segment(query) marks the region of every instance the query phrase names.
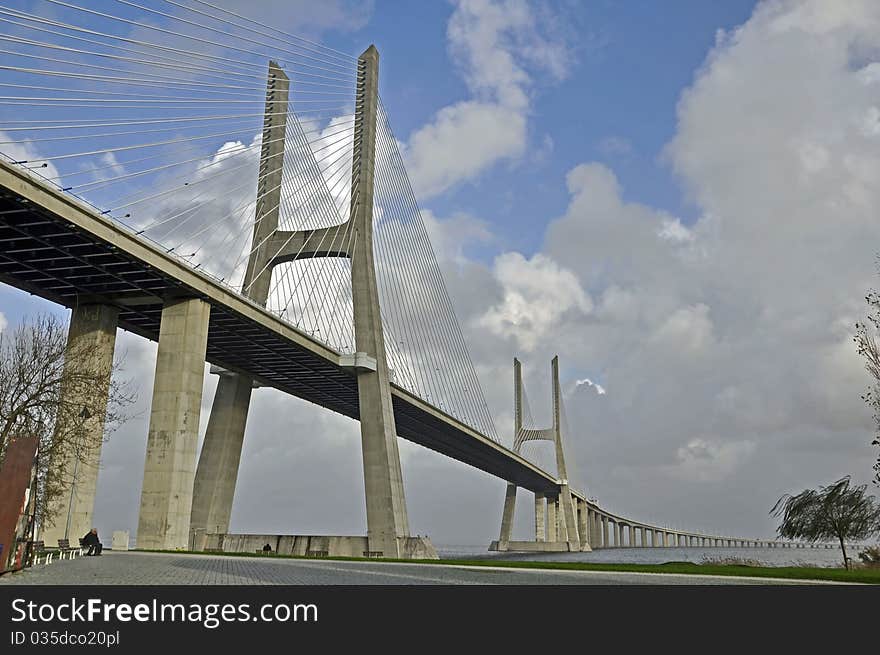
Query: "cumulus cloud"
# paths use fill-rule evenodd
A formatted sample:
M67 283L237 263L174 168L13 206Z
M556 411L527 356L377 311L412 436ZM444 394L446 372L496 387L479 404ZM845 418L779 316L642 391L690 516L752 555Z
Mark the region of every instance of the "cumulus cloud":
M13 161L25 161L29 163L25 166L44 178L55 179L59 178L59 173L53 162L40 158L45 156L40 154L32 142L22 138L20 133L11 133L0 130L0 151ZM60 185L60 179L55 183Z
M479 318L479 323L498 336L513 337L522 349L532 351L541 338L569 311L583 316L592 310L592 301L582 288L576 276L540 253L528 260L518 253L506 253L495 260L494 273L504 291L503 302L489 308L483 316Z
M575 381L575 390L583 387L590 390L595 392L598 395L604 395L608 392L603 386L599 384L594 382L588 378L580 379Z
M686 481L707 482L718 482L734 472L755 450L755 442L747 441L725 442L701 438L694 438L676 450L677 464L669 470L671 474Z
M433 196L462 181L473 179L498 161L515 160L523 155L528 141L528 122L534 73L546 73L556 79L562 79L567 73L571 59L570 51L554 28L553 18L548 10L538 11L526 0L459 0L448 26L449 51L464 78L473 97L440 109L428 124L415 131L410 137L405 150L410 175L415 189L422 198Z
M876 252L880 237L880 141L872 129L880 98L878 66L880 6L870 2L831 3L774 1L760 4L748 22L720 38L678 104L678 129L663 153L699 212L698 220L688 222L659 209L625 199L619 180L608 166L590 161L572 168L566 179L571 201L562 215L550 221L540 252L528 259L514 252L500 256L490 271L500 297L470 328L508 338L539 367L559 352L564 372L601 370L603 382L616 391L594 404L585 393L569 402L569 420L580 435L569 443L584 479L578 481L613 506L662 521L688 515L710 525L724 506L721 530L772 531L765 511L780 494L849 473L863 480L870 477L872 417L859 398L868 380L851 343L852 324L864 311L864 291L876 284ZM592 300L590 312L561 310L579 303L557 297L560 286L553 276L535 275L534 269L564 272ZM509 352L509 344L478 337L486 356ZM546 306L551 305L552 320L532 322Z

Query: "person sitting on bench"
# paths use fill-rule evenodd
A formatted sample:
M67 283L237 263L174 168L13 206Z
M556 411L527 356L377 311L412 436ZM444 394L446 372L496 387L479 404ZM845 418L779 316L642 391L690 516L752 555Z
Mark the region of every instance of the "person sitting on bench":
M85 536L83 539L83 545L88 547L87 556L100 555L103 547L99 539L96 528L92 528Z

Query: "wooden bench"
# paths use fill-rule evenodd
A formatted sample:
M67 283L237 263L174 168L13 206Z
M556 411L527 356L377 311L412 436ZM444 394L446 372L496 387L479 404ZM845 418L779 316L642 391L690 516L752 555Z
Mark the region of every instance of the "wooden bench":
M65 559L65 555L68 559L72 559L82 554L83 551L82 546L82 540L80 540L80 546L76 547L71 547L68 539L58 539L58 543L59 559Z
M32 541L28 543L28 555L29 561L28 566L32 566L36 564L51 564L54 554L52 550L46 549L43 541Z

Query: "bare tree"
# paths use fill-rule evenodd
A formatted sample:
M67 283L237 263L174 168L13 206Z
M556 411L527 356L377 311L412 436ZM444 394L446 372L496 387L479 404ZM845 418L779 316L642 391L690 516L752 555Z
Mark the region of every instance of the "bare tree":
M845 544L846 540L861 540L880 532L880 507L872 496L866 493L867 484L850 488L850 478L847 476L828 486L815 490L808 489L794 496L783 495L769 513L774 516L782 516L782 521L777 531L781 537L806 540L812 542L835 539L839 541L846 568L849 569L849 561L847 557Z
M39 444L36 520L44 526L52 525L54 517L53 502L69 490L71 476L67 470L78 462L86 463L93 460L103 441L128 418L125 411L135 400L127 382L118 380L115 374L121 367L119 360L109 367L100 365L96 345L83 342L68 346L67 331L61 321L52 315L40 315L12 330L0 332L0 466L3 462L9 444L20 437L37 437ZM95 439L94 421L103 422L104 426ZM103 392L107 389L106 406Z
M865 297L870 309L867 323L863 322L856 323L856 332L854 339L859 353L865 360L865 367L872 379L872 383L862 398L872 409L875 426L875 434L871 445L880 446L880 349L875 337L880 329L880 294L873 291ZM880 453L873 466L874 472L874 483L880 486Z

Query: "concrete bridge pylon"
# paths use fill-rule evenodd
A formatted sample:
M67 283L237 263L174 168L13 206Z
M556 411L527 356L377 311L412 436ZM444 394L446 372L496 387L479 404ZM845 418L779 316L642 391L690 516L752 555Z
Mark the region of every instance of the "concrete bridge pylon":
M490 550L504 551L515 550L558 552L591 551L587 504L576 498L570 491L562 435L562 405L558 358L556 355L551 362L552 397L553 417L551 427L540 429L523 426L523 396L522 365L518 359L514 358L514 451L519 454L525 441L549 441L554 444L557 469L558 492L550 494L535 494L535 541L512 541L511 536L516 502L517 486L509 482L506 489L499 539L490 546Z
M378 50L372 45L358 59L351 183L351 203L348 219L339 226L294 231L278 229L285 146L289 80L277 63L270 62L253 244L244 281L245 294L261 305L267 304L273 268L279 264L318 257L342 257L351 259L351 269L355 348L350 372L357 376L366 497L368 544L364 556L404 557L411 549L409 530L379 300L373 250L373 207L375 152L378 112ZM227 533L254 380L238 373L224 372L220 377L195 478L190 526L190 548L203 550L210 535ZM340 230L352 234L347 243L336 243Z

